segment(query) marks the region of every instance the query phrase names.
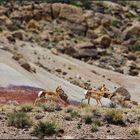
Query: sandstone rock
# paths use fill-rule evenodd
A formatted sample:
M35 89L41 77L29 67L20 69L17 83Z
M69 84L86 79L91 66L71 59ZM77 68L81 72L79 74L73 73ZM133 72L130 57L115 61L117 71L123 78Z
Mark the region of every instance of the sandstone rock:
M139 70L135 69L133 69L131 70L130 68L129 73L131 76L137 76L139 74Z
M106 18L103 18L101 22L102 25L107 28L110 27L111 23L111 20Z
M86 25L73 23L65 22L64 25L66 27L72 31L74 33L79 35L84 36L86 35L86 31L87 29Z
M86 36L89 38L94 39L98 37L94 31L95 30L88 29L86 33Z
M53 18L57 18L58 17L60 12L61 6L59 3L55 3L53 4L52 5L52 14Z
M111 42L111 39L108 35L104 35L100 37L93 41L96 43L101 45L106 48L108 48L110 46Z
M22 30L17 30L19 31L14 31L12 34L13 37L19 39L19 40L23 40L24 38L24 31Z
M128 60L131 60L136 61L137 58L135 54L133 53L129 53L127 56Z
M83 15L86 19L91 18L93 18L94 14L95 13L91 10L86 10L84 14Z
M32 70L30 65L26 60L21 58L22 59L18 59L20 60L18 61L21 67L22 67L28 71L31 72Z
M58 50L55 48L51 48L51 53L55 55L58 55Z
M129 66L130 67L130 71L131 70L137 69L137 67L136 63L132 62L131 62Z
M27 29L31 29L29 28L34 29L39 29L39 25L38 22L32 19L28 22L27 27Z
M119 97L122 98L124 100L130 100L131 98L131 96L129 92L126 88L122 87L118 87L120 88L117 88L115 92L113 92L114 97L115 96L119 96L117 97L121 96Z
M23 58L23 55L20 53L14 53L13 57L12 58L18 61L19 59Z
M83 13L82 9L75 6L64 4L61 5L60 15L59 13L59 18L69 20L67 21L73 22L79 24L80 23L81 24L85 19L83 15Z
M41 9L40 7L41 11L40 9L39 12L42 12L42 18L46 20L51 21L52 19L52 5L47 3L41 3L40 5Z
M72 54L76 53L76 51L73 47L69 46L70 47L65 47L64 49L64 53L65 53L69 55L73 55Z
M94 17L90 18L89 18L86 20L87 22L88 27L93 29L99 27L101 23L101 19L97 17L92 18Z
M135 37L139 37L140 35L140 22L137 22L135 23L131 26L125 29L122 34L122 39L127 40L135 36Z
M48 31L44 30L46 31L41 32L40 36L41 40L49 41L49 35Z
M33 12L31 11L24 10L20 12L22 13L21 16L22 20L26 21L27 22L31 19L33 18Z
M97 58L98 57L98 53L95 46L91 43L84 43L82 44L77 44L74 48L76 51L77 52L73 54L74 57L79 58L84 58L88 57Z
M12 19L16 19L21 20L22 16L22 12L17 10L14 10L10 15L11 20Z
M7 16L3 15L4 16L0 16L0 24L3 25L8 25L12 24L12 22Z
M102 26L100 26L94 30L94 33L97 34L95 35L99 37L105 34L107 34L106 29Z

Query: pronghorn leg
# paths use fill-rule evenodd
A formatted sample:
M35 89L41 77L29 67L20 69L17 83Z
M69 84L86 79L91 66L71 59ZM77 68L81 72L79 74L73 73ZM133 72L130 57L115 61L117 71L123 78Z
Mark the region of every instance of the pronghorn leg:
M96 100L97 104L96 104L98 107L99 102L97 98Z
M81 103L85 100L87 99L85 98L81 100Z
M102 105L101 100L99 100L99 101L102 107Z
M36 104L36 102L40 100L41 100L41 98L37 98L34 103L35 106Z
M90 104L90 98L88 98L88 104Z

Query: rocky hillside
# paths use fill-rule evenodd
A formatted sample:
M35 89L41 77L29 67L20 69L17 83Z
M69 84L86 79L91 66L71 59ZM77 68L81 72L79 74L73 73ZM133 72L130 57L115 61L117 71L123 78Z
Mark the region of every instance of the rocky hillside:
M124 74L135 76L139 76L140 64L140 53L139 55L140 47L139 37L140 25L139 8L130 3L131 4L126 4L125 2L120 4L112 2L106 1L102 2L94 1L91 5L89 10L85 10L76 6L58 3L45 3L35 4L35 3L23 5L19 5L15 3L13 5L8 3L5 7L1 5L0 10L1 36L5 36L9 41L9 42L14 44L16 40L20 40L30 42L34 42L43 47L64 53L93 65L94 65Z

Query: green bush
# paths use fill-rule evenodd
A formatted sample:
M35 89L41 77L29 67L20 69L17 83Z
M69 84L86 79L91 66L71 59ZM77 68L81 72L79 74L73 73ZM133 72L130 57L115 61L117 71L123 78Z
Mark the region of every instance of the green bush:
M40 122L34 126L33 133L34 135L39 137L42 138L45 136L49 136L54 134L57 133L58 128L55 122Z
M139 128L133 128L131 131L132 135L136 135L139 134Z
M25 105L21 107L21 111L26 112L31 112L33 108L31 105Z
M44 104L42 106L41 104L41 108L44 110L42 111L53 112L55 111L55 106L51 104L52 105Z
M70 3L70 4L80 7L84 7L86 9L91 9L92 4L92 0L71 0Z
M140 51L140 45L131 45L133 46L129 46L128 49L133 52Z
M8 121L8 125L11 126L15 126L17 128L23 128L30 127L32 124L32 122L30 118L26 113L22 112L17 112L15 113L10 113L7 115Z
M88 115L86 115L83 117L85 124L91 124L92 122L92 116Z
M94 117L93 122L96 126L101 126L102 125L101 120L100 120L96 118L95 119Z
M98 130L98 128L96 124L92 124L91 128L91 132L97 132Z
M108 123L119 124L121 124L123 121L123 112L120 110L118 110L113 108L111 109L110 109L106 112L105 119Z

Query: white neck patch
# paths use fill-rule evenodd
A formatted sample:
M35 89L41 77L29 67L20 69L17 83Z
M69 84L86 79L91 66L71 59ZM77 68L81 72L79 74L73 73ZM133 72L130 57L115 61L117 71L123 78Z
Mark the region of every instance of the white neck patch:
M40 97L43 92L44 91L40 91L38 94L38 97Z
M89 90L85 90L84 94L86 95L88 91Z

